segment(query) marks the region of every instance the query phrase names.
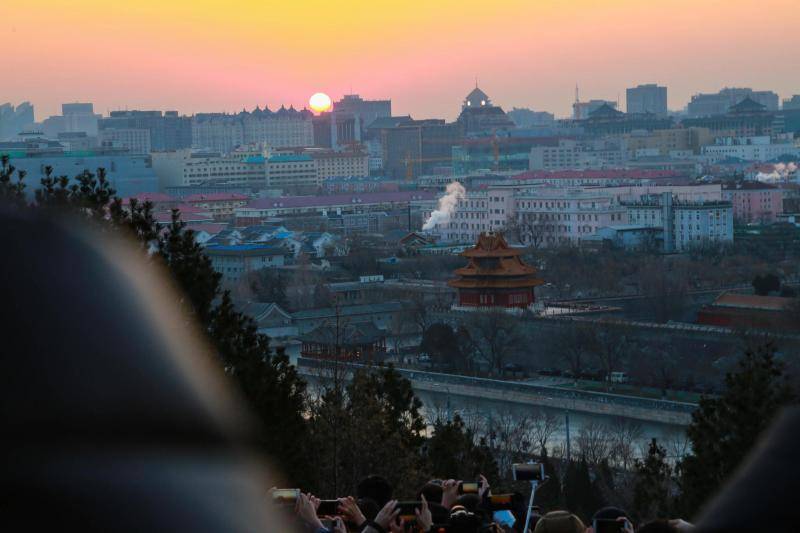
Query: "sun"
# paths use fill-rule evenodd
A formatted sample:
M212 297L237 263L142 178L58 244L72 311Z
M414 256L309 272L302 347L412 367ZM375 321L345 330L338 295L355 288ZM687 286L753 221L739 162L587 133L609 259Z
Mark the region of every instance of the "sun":
M314 111L318 113L324 112L330 110L332 106L332 102L330 97L327 94L320 92L314 94L310 97L309 102L310 108Z

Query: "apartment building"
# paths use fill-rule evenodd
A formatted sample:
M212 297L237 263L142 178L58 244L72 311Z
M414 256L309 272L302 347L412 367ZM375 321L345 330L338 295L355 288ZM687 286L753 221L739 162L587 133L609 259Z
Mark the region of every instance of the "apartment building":
M733 242L733 205L727 200L711 201L675 201L671 193L666 192L659 195L645 195L635 201L623 203L628 212L628 224L641 226L662 228L663 234L664 250L668 252L680 252L714 243Z
M224 156L219 153L209 152L197 152L186 149L170 152L155 152L151 154L153 170L158 177L160 190L165 190L169 187L223 184L237 186L249 186L263 188L267 182L265 159L261 156L254 156L243 158Z

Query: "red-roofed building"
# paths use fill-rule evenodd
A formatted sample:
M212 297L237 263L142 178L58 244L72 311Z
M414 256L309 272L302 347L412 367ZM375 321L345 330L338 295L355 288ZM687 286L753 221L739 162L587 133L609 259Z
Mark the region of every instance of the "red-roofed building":
M537 269L526 264L520 259L521 251L510 247L500 233L487 232L480 234L477 244L461 254L469 260L467 265L454 271L458 278L449 281L448 285L458 290L459 306L470 307L526 308L535 302L534 287L545 283L536 276Z
M699 310L697 322L701 324L739 328L797 330L800 325L793 319L792 306L794 300L790 298L773 296L764 296L727 292L720 295L712 304L704 306Z
M180 200L167 194L155 192L144 192L133 196L132 198L125 197L122 201L124 205L129 205L131 199L134 199L140 203L150 202L155 207L160 207L176 205Z
M189 204L207 211L211 212L215 220L228 220L233 218L236 208L245 206L250 198L246 195L237 193L221 193L196 194L190 195L183 200Z
M596 186L635 185L655 184L673 181L683 177L682 173L671 170L608 169L599 170L567 170L555 171L537 170L525 172L513 177L514 180L522 180L562 187Z
M245 207L236 208L235 213L237 226L245 226L258 224L264 219L278 216L327 215L404 208L410 205L429 206L436 205L437 193L426 191L399 191L397 192L382 192L332 195L261 198L249 201Z

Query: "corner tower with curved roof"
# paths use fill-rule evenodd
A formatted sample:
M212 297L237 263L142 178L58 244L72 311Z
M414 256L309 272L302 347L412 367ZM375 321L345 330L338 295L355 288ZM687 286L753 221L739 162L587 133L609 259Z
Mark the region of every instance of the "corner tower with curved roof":
M534 288L544 283L537 275L537 269L526 264L520 259L521 251L510 247L500 233L489 232L480 234L477 244L461 254L469 260L467 265L454 271L457 277L447 283L458 290L459 305L466 307L488 307L525 308L535 302Z

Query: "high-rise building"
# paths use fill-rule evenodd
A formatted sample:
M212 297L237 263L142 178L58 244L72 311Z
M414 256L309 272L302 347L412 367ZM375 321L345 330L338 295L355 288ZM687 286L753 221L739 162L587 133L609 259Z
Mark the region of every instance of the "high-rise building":
M232 152L236 147L252 144L267 148L311 146L314 140L311 112L307 110L297 111L292 106L288 109L282 106L278 111L257 108L251 112L243 111L237 114L214 113L198 114L194 116L192 123L192 143L193 147L227 153Z
M34 107L28 102L24 102L15 107L9 103L0 105L0 140L8 139L12 139L23 131L30 128L34 122Z
M100 129L98 137L98 143L102 146L107 147L122 148L133 154L148 154L151 150L151 145L150 130L142 128L110 128L108 129Z
M766 111L778 111L779 96L771 91L755 91L750 88L725 88L716 93L694 95L688 105L687 110L690 117L706 117L726 114L732 107L748 98L764 106Z
M333 104L333 110L337 112L349 113L360 118L364 128L369 127L376 119L391 116L391 100L364 100L357 94L351 94L349 95L344 95L342 99Z
M631 88L626 89L626 112L630 114L639 113L650 113L662 116L666 116L668 112L667 101L667 87L659 86L655 84L646 84Z
M96 136L98 131L98 122L102 115L94 114L93 103L66 103L62 105L63 126L65 132L85 132L90 136Z
M782 110L800 110L800 95L794 95L789 99L784 99L782 105Z
M105 130L119 129L124 130L134 130L143 129L149 132L150 149L154 151L169 151L178 150L190 147L192 142L192 118L185 116L179 116L176 111L168 111L164 113L160 111L146 111L133 110L129 111L112 111L109 117L100 120L99 127L101 134Z

